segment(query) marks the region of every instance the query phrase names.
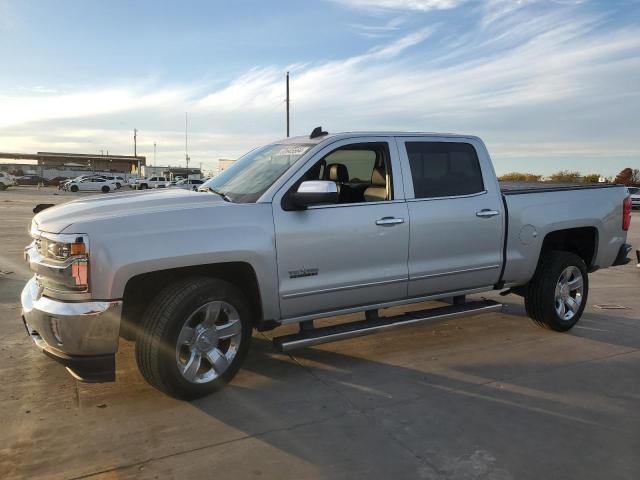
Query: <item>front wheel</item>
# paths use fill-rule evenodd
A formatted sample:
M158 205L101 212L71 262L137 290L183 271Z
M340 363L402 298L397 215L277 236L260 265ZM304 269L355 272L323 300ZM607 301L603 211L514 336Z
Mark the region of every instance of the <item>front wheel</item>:
M584 262L578 255L563 251L553 251L542 255L535 273L525 290L525 306L528 314L539 326L562 332L569 330L578 322L585 308L587 299L589 286L587 268Z
M108 193L110 190L111 189L107 186L103 186L102 188L101 186L101 191L104 193Z
M76 192L80 191L79 190L78 186L74 185L73 185L70 187L70 191L75 193Z
M189 399L197 398L211 393L231 380L239 369L248 351L252 333L251 309L244 295L234 285L221 280L204 277L191 277L172 283L159 293L143 316L141 329L136 342L136 360L141 373L151 385L176 398Z

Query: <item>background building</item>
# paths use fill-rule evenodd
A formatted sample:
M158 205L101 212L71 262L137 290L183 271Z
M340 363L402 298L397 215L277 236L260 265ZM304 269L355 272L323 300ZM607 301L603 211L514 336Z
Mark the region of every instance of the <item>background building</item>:
M218 159L218 173L222 172L224 170L230 166L236 161L232 159Z
M188 171L186 167L155 166L147 165L142 168L144 178L149 178L155 176L163 176L172 180L179 176L183 178L194 178L199 179L203 176L200 168L189 168Z
M0 159L30 161L29 163L6 162L3 169L16 171L21 169L23 173L33 173L48 179L59 177L74 177L85 173L98 172L104 173L109 172L120 174L126 177L131 176L138 176L141 169L146 163L146 157L142 156L80 154L72 153L40 152L33 154L14 153L0 152Z

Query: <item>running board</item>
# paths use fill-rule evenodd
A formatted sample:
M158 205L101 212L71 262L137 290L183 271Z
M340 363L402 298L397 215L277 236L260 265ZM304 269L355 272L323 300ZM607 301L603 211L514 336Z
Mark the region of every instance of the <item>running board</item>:
M490 300L481 300L412 312L392 317L383 317L371 320L363 320L342 324L304 330L297 333L273 338L273 342L276 349L282 352L288 352L295 349L343 340L375 333L397 327L435 320L449 319L500 310L503 304Z

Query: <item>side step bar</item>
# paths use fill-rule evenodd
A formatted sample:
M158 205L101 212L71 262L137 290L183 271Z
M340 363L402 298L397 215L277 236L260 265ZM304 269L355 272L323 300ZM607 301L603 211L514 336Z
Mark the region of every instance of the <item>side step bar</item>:
M481 300L412 312L397 316L377 318L370 320L362 320L338 325L309 329L303 329L298 333L273 338L273 342L276 349L282 352L287 352L292 350L371 334L388 329L434 320L448 319L496 311L502 309L502 304L491 300Z

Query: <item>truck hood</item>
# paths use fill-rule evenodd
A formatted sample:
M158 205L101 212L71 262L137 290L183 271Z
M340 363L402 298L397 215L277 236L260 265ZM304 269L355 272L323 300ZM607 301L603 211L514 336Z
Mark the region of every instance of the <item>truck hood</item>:
M184 210L214 204L232 205L224 201L219 195L208 192L197 192L181 189L165 189L157 191L145 192L136 192L128 194L101 194L76 200L49 208L37 214L33 220L40 231L52 233L60 233L72 224L133 215L142 215L155 212L166 212L174 210Z

